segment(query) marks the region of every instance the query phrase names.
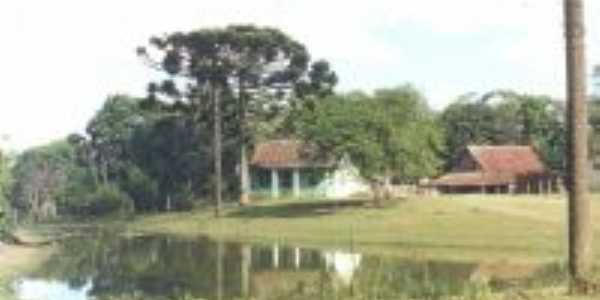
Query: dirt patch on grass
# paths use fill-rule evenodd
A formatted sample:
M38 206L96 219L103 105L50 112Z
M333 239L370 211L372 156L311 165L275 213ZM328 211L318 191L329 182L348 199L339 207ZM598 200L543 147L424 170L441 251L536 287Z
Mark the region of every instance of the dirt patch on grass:
M520 263L505 261L495 261L493 262L483 262L477 265L477 267L471 275L471 279L481 278L501 280L505 280L518 279L530 277L540 269L543 266L539 264L524 263Z
M51 246L37 247L14 246L12 245L0 244L0 281L7 280L23 272L26 272L33 269L47 259L51 253L53 248Z

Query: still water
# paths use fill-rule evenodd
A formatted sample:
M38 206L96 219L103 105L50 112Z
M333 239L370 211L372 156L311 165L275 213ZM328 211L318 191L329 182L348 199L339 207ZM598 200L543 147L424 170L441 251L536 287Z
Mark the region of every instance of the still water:
M548 278L547 273L555 273L554 266L535 266L521 267L517 273L501 264L493 265L422 260L360 254L348 249L334 249L320 250L286 246L278 244L260 245L220 242L204 237L193 239L180 239L169 236L155 236L123 237L116 234L99 232L84 238L75 238L63 241L58 252L40 269L14 282L14 289L22 300L39 300L146 299L150 300L175 299L321 299L442 299L454 295L461 295L488 290L506 289L514 285L521 286L540 282L535 278Z

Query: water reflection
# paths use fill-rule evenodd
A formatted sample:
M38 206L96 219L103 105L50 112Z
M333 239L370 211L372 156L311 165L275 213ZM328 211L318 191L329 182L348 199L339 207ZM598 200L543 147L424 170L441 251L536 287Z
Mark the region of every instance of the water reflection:
M323 251L279 245L253 245L215 241L205 238L193 240L184 240L166 236L150 236L127 238L108 233L98 233L92 237L67 240L62 244L61 251L50 259L40 270L20 280L14 285L23 300L68 299L86 300L95 299L263 299L342 299L360 296L364 299L396 299L402 297L436 299L445 296L461 294L472 284L473 274L485 273L480 264L423 261L364 255L343 249ZM536 267L521 275L527 277L540 270ZM61 297L44 298L43 295L55 295L57 289L61 292Z

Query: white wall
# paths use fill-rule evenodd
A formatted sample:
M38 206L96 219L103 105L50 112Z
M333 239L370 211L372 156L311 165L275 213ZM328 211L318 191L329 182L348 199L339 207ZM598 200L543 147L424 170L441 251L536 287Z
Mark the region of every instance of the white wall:
M319 184L318 189L323 191L326 197L334 199L345 198L353 195L353 194L369 192L370 188L366 181L361 177L357 168L352 164L348 158L344 158L340 162L335 170L330 173L323 182Z

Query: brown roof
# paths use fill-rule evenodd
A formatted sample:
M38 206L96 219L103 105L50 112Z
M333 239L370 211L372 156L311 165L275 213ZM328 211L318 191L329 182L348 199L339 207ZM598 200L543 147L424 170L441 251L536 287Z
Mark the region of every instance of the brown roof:
M446 174L433 181L430 185L447 186L481 186L500 185L513 183L524 177L531 176L542 176L548 173L536 150L531 146L468 146L466 154L471 156L478 166L476 170L471 170L457 171Z
M296 140L275 140L256 144L251 163L252 165L265 168L297 168L320 167L330 167L334 165L331 160L325 158L315 147Z
M531 146L469 146L468 150L479 165L483 172L496 173L508 173L517 175L536 174L546 173L546 168L535 149Z

